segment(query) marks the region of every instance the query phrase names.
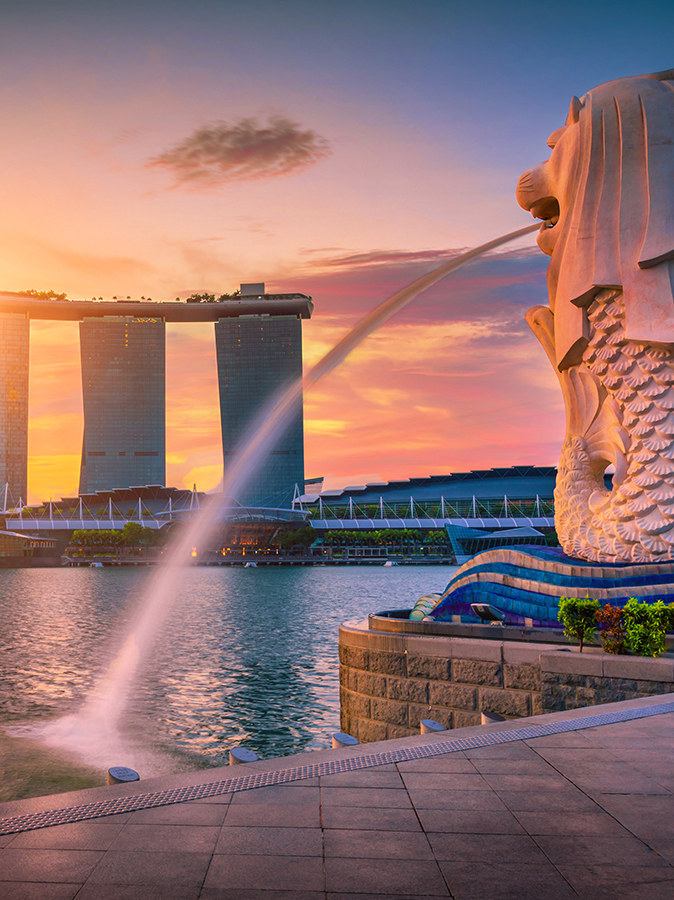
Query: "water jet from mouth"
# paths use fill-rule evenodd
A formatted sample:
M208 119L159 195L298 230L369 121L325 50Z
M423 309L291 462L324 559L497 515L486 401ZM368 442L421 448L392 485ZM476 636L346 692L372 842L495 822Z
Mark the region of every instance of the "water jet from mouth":
M119 726L139 665L146 658L177 593L185 566L191 559L193 548L206 545L216 529L221 527L226 510L218 501L239 495L253 476L260 460L275 446L292 420L305 392L309 391L338 366L368 337L425 291L455 271L488 252L540 229L538 223L510 233L463 253L399 291L362 318L305 376L281 388L253 422L227 466L219 492L210 494L201 508L181 531L164 559L150 578L145 596L139 607L135 624L109 668L95 683L79 712L52 722L33 733L49 744L73 750L90 763L105 766L112 747L119 748L121 744ZM125 757L134 763L134 753L127 748Z

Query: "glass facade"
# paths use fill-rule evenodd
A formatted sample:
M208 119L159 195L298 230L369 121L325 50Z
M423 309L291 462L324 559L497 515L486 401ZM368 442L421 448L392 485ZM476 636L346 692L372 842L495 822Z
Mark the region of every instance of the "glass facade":
M0 502L4 501L5 485L9 485L7 496L8 506L17 504L21 500L27 503L27 451L29 352L29 320L26 314L2 313L0 317Z
M302 375L302 342L301 319L297 316L262 316L252 315L219 320L215 326L224 466L226 475L228 462L245 432L262 408L279 389ZM289 507L292 502L295 484L303 491L304 472L303 413L301 398L293 420L284 436L261 464L255 477L237 500L244 506Z
M80 324L80 337L84 415L84 431L79 493L143 485L165 485L165 322L157 318L106 317L102 318L85 318Z

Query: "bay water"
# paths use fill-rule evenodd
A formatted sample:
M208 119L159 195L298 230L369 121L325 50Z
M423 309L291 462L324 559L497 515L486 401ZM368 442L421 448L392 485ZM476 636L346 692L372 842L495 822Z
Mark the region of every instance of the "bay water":
M144 777L225 764L230 746L242 745L267 758L330 746L330 733L339 730L338 627L341 622L385 609L409 608L421 594L442 591L456 568L445 566L294 566L249 568L195 567L186 571L156 642L138 670L120 729L122 746L109 749L116 756L107 760L105 745L85 763L99 766L130 765L141 770ZM131 567L0 570L0 726L14 736L38 739L49 723L78 712L94 682L110 664L133 623L152 570Z

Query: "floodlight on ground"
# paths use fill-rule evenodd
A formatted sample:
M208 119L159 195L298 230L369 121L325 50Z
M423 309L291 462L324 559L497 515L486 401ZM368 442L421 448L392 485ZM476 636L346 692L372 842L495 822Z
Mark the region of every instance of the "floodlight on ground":
M345 733L332 733L332 748L337 749L355 746L359 744L359 741L354 737Z
M257 754L252 751L242 747L234 747L229 752L229 765L236 765L257 761L259 758Z
M420 734L426 734L446 731L446 727L437 721L429 719L422 719L420 722Z
M141 780L137 771L127 767L116 766L109 769L107 775L107 785L129 783Z
M483 711L481 713L481 724L485 725L498 723L507 721L506 718L496 713Z
M483 624L505 624L505 615L502 611L487 603L471 603L471 609L476 616L480 619Z

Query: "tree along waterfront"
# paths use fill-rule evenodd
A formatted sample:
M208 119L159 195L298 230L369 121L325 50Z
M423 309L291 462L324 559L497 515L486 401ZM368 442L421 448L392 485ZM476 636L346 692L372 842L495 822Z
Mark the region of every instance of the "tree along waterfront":
M263 539L254 544L248 544L245 549L248 554L277 548L283 554L303 554L318 555L323 550L329 550L329 555L341 555L346 550L354 550L367 548L381 548L383 555L415 556L430 555L450 555L451 549L446 533L441 530L400 529L358 530L333 530L321 533L308 525L298 529L280 530L267 541ZM75 530L69 545L70 554L78 556L107 555L111 556L146 555L154 556L166 547L170 540L170 529L153 530L134 522L128 522L122 530L107 529ZM242 548L233 546L227 551L238 555Z

